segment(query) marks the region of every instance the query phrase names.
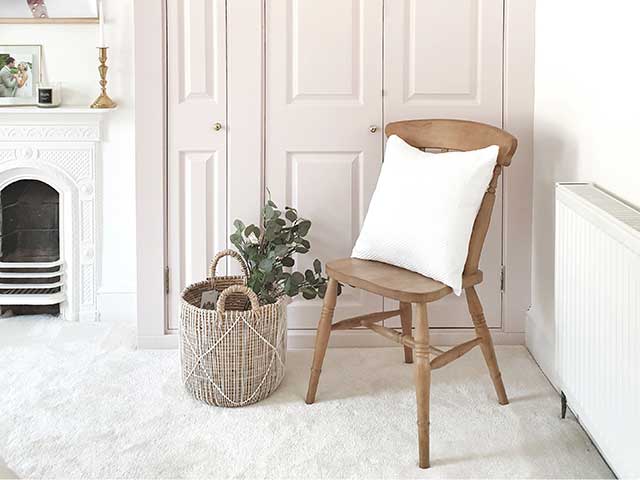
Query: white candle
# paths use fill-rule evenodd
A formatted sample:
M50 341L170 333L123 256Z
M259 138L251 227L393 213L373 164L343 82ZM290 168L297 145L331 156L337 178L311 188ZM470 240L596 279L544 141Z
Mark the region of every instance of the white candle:
M100 0L99 3L99 43L98 47L106 47L104 33L104 21L103 4L102 0Z

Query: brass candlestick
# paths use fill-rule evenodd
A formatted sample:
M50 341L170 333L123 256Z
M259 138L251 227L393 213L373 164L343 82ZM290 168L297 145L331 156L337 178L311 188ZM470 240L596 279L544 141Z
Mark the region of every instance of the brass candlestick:
M106 91L107 80L106 79L108 68L106 64L107 58L107 51L108 47L98 47L99 53L99 60L100 64L98 68L101 79L99 83L101 86L101 95L92 103L91 108L96 108L107 109L116 107L117 105L108 95Z

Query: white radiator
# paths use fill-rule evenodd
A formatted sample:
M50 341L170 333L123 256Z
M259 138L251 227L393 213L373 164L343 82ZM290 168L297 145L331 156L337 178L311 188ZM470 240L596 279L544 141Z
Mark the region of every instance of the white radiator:
M555 296L556 342L556 367L561 387L569 406L589 433L619 478L640 478L640 213L591 184L558 184L556 190Z

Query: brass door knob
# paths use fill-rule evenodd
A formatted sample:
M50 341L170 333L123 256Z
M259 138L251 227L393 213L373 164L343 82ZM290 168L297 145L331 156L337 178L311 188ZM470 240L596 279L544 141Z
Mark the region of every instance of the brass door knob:
M213 126L213 130L216 131L220 131L222 128L222 124L218 122L216 122Z
M378 127L374 125L370 125L372 126L369 126L369 130L372 134L377 132L378 128Z

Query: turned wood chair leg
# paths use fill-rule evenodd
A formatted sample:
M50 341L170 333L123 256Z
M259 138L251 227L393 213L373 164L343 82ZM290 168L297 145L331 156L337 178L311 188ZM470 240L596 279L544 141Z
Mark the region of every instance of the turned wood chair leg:
M429 420L431 371L429 351L429 328L427 314L427 305L423 303L417 305L416 333L414 338L415 342L415 354L416 358L415 373L418 426L419 456L419 464L420 468L429 468Z
M315 347L310 377L306 399L306 404L312 404L315 400L320 374L330 335L332 322L336 303L337 293L337 282L334 278L329 278L320 319L318 324Z
M402 331L402 334L406 336L412 336L412 307L410 303L400 302L400 315ZM404 346L404 351L405 363L409 364L413 363L413 352L412 347Z
M465 289L468 306L477 335L481 340L480 346L492 379L495 388L499 403L504 406L509 403L496 358L495 351L490 331L486 323L481 303L476 291L474 287Z

